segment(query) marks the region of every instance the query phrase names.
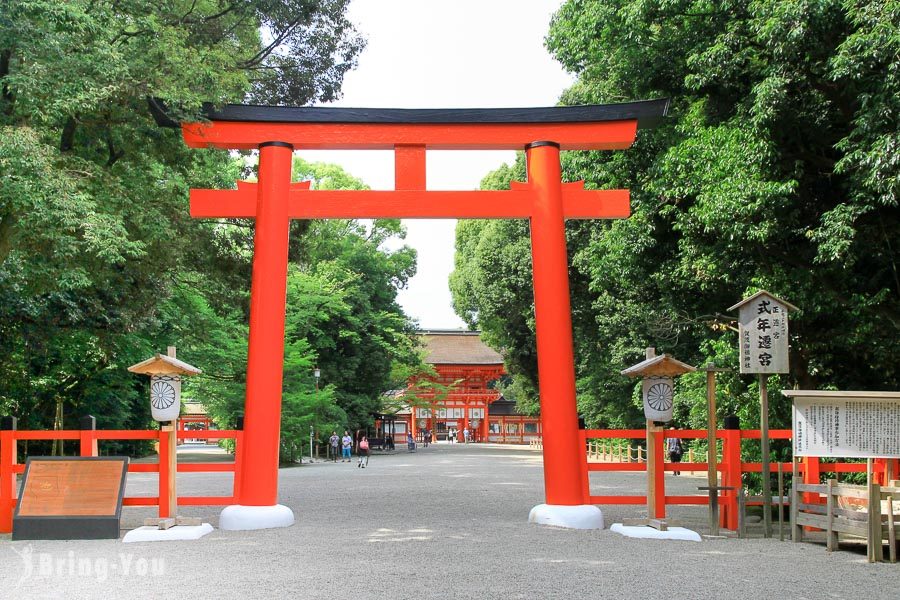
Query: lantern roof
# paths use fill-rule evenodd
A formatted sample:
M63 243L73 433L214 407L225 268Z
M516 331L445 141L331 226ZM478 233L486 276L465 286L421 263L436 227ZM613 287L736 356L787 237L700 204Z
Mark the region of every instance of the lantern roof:
M675 376L694 371L696 368L677 360L665 354L654 356L628 368L621 371L621 374L632 377Z
M728 309L728 311L733 311L738 310L745 305L754 301L761 296L765 296L770 298L785 306L789 310L798 310L798 308L792 304L771 294L765 290L760 290L749 297L742 300Z
M170 356L156 354L156 355L132 366L128 367L128 372L151 375L161 374L190 375L196 375L202 373L201 370L189 364Z

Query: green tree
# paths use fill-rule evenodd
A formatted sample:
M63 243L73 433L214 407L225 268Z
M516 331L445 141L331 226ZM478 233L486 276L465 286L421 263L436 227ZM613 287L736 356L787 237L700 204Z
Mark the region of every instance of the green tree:
M80 414L94 412L103 427L144 427L149 421L145 381L127 373L124 368L175 341L184 357L212 373L185 385L186 394L214 393L232 400L243 383L250 239L248 224L190 220L186 201L189 187L231 187L242 167L224 151L186 149L177 131L157 128L148 110L147 96L161 97L181 116L195 117L202 102L257 101L302 104L336 98L344 72L352 67L363 43L345 17L346 0L177 0L164 2L91 0L1 0L0 5L0 341L6 350L0 360L0 412L18 415L22 428L72 427Z
M698 365L711 361L737 369L733 316L721 313L744 295L763 287L801 307L791 320L791 374L774 381L770 387L896 389L900 376L890 348L900 326L900 292L896 248L900 233L897 191L898 93L900 3L827 0L822 2L756 1L569 0L554 15L546 45L578 81L561 97L564 104L598 103L659 97L672 98L671 115L658 129L640 132L632 150L612 153L575 152L563 153L564 180L584 179L588 188L631 188L632 218L610 222L567 223L579 409L593 425L628 425L641 420L632 385L617 372L640 359L646 345ZM533 325L529 322L530 266L526 253L505 255L490 249L522 247L527 241L527 228L493 223L459 226L453 290L458 312L512 357L511 372L534 394L537 375L533 360ZM746 427L758 423L753 400L756 383L732 373L721 378L719 405L741 413ZM701 424L701 380L687 376L678 387L685 403L678 415L689 424ZM485 180L492 186L523 176L522 160ZM774 427L788 423L788 402L772 401Z

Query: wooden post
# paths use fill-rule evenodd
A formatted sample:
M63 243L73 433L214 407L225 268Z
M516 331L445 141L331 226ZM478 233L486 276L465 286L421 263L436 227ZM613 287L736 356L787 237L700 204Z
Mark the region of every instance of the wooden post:
M760 400L760 426L761 430L762 468L761 467L763 500L764 537L769 538L772 532L771 514L772 502L769 456L768 396L767 387L768 374L760 373L759 378Z
M651 420L646 420L647 464L647 503L648 519L665 519L665 490L664 451L663 428Z
M784 542L784 517L783 513L784 501L784 490L783 467L781 461L778 461L777 466L777 486L778 500L777 504L778 508L778 520L779 540Z
M834 490L835 480L830 478L827 482L826 508L827 514L826 543L827 542L826 548L828 552L832 552L838 548L838 534L833 529L835 513L835 501Z
M14 507L14 501L16 497L16 477L12 467L17 463L16 432L18 420L14 417L7 416L0 419L0 533L11 533Z
M159 518L174 518L177 514L177 491L176 486L177 464L177 433L173 423L161 424L159 435L159 478L158 482L159 496Z
M709 492L709 525L710 535L719 535L718 510L718 487L717 461L716 452L716 435L717 423L715 390L716 380L716 373L714 364L708 364L706 369L707 381L707 411L708 415L707 432L707 485L711 488Z
M740 430L732 430L728 429L723 431L723 450L722 465L723 473L722 482L724 487L733 487L734 491L729 491L724 500L723 508L724 526L729 529L734 530L738 529L738 511L737 500L739 492L743 488L741 468L741 445Z
M96 418L90 415L87 415L80 418L80 442L79 455L82 457L93 457L98 456L98 448L95 430L96 430Z
M799 471L799 462L797 456L792 456L792 466L791 511L791 538L793 542L798 543L802 541L803 532L803 528L799 525L798 520L800 497L798 486L800 482Z
M888 494L886 499L888 508L887 515L889 549L890 563L897 563L897 544L895 522L893 504L894 494ZM894 487L892 482L888 482L891 483L891 487Z
M868 542L867 554L870 562L879 562L883 560L883 530L881 518L881 487L871 479L868 485Z

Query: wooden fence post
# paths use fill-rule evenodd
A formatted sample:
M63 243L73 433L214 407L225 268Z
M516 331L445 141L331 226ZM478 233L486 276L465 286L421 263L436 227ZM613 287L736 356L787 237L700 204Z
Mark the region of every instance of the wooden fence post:
M0 418L0 533L11 533L14 506L16 478L13 468L17 461L15 433L17 426L17 418L9 416Z
M731 487L735 489L726 491L723 501L723 508L721 520L724 527L733 531L738 529L738 495L743 486L741 468L741 431L737 429L726 429L720 430L723 435L723 447L721 467L722 471L722 487Z
M828 479L827 484L826 509L827 513L826 544L826 548L828 552L832 552L838 548L838 534L833 529L835 513L835 500L834 491L835 479Z
M80 440L79 455L82 457L94 457L98 456L98 446L95 432L96 428L96 418L90 415L86 415L80 418Z
M800 495L798 487L800 484L798 456L792 456L792 471L791 502L790 506L791 514L791 540L796 543L802 542L803 534L803 529L798 522Z
M882 546L883 536L883 532L881 516L881 486L872 479L868 485L868 526L867 555L870 562L879 562L883 560L883 550Z
M821 471L819 457L803 457L803 483L807 484L818 485L820 484ZM819 495L811 493L805 493L803 499L804 503L816 503L820 502Z
M170 473L171 469L170 464L170 456L171 448L169 438L169 431L172 427L161 424L158 434L158 484L159 518L167 518L174 517L173 507L170 500L170 481L175 474Z

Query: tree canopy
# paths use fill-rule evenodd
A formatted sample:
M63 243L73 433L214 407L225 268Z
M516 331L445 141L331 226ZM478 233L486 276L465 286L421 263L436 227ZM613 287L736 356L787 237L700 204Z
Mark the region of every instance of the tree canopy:
M897 273L897 247L900 242L900 163L897 158L900 105L900 2L820 1L568 0L553 18L545 43L556 58L579 79L561 98L565 105L671 97L671 114L657 129L640 131L634 147L624 152L563 152L564 180L584 179L588 188L631 188L632 217L611 222L571 221L567 225L579 409L595 425L636 424L641 418L635 387L617 372L640 360L647 345L693 364L715 363L738 371L734 316L722 313L744 296L764 288L801 308L791 319L791 371L769 387L895 389L900 381L892 345L900 329L900 280ZM524 222L460 222L457 231L456 269L451 280L456 310L469 324L483 328L488 342L505 349L508 366L523 393L533 401L537 382L528 226ZM720 407L740 414L747 427L758 423L754 381L731 372L720 377ZM703 424L703 376L684 376L675 419L685 424ZM504 188L511 179L524 180L524 158L487 176L484 188ZM788 402L773 401L773 424L788 423Z
M0 0L0 345L0 414L16 414L22 428L73 427L81 414L96 414L100 428L144 427L150 423L145 381L124 369L171 344L178 345L179 356L203 369L204 375L185 383L185 395L206 403L226 427L243 402L253 222L245 220L191 220L187 204L189 188L232 188L236 179L254 177L252 162L224 151L187 149L178 131L158 128L148 111L147 97L161 98L181 117L197 118L202 103L247 102L301 105L338 98L343 77L365 44L346 17L347 0L68 0ZM285 432L298 432L314 414L320 424L362 425L375 409L395 361L413 362L408 321L395 302L396 291L415 270L415 253L407 248L388 253L379 246L389 237L403 235L399 222L379 221L369 228L351 221L295 222L292 230L285 391ZM363 186L335 167L297 162L294 175L324 187ZM315 394L312 366L322 368L322 388Z

